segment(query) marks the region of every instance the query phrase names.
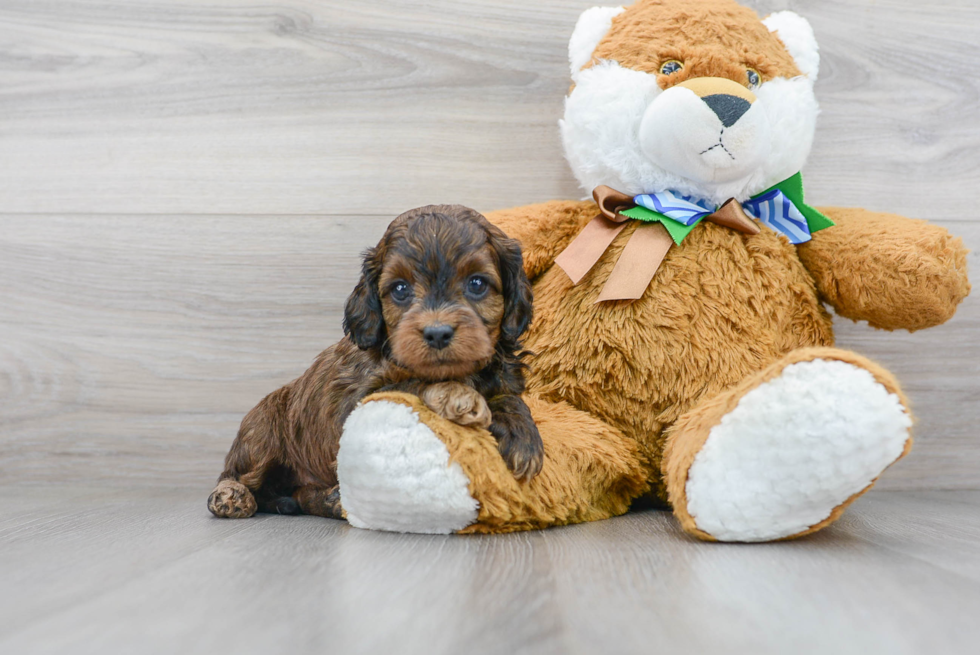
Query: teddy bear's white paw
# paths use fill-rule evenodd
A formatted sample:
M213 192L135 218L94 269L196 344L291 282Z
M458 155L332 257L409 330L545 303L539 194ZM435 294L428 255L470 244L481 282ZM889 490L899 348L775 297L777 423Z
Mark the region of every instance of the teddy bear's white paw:
M686 485L687 510L700 530L721 541L766 541L798 534L828 518L834 509L870 485L880 473L903 454L912 420L897 395L890 393L867 370L844 362L819 359L788 365L778 377L750 390L712 430L689 470Z
M399 532L446 534L457 531L476 521L479 503L469 494L469 480L458 463L450 463L448 449L409 406L385 400L366 402L353 411L345 424L337 460L341 502L351 525L361 528Z

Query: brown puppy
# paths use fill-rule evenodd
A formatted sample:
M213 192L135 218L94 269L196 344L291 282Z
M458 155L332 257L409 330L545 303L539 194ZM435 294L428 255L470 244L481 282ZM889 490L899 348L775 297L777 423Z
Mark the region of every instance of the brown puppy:
M242 518L261 511L342 518L335 461L345 420L363 398L378 390L399 390L417 394L434 411L459 424L487 427L498 441L500 452L516 477L528 480L541 471L544 445L521 395L525 387L520 339L532 319L531 288L523 270L520 246L478 213L459 205L435 205L408 211L394 220L377 246L365 253L362 278L345 304L344 339L323 352L302 376L263 399L244 419L207 506L218 517Z

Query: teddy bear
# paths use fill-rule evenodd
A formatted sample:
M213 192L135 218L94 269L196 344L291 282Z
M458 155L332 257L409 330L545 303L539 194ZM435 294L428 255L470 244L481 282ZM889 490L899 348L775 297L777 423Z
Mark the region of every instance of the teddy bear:
M533 283L535 316L524 345L530 351L527 400L545 444L545 467L531 482L519 482L509 473L487 431L453 425L430 411L415 397L392 393L371 395L348 419L340 447L338 473L345 516L356 527L409 532L458 533L506 532L602 519L625 513L637 498L649 497L668 506L685 531L703 540L756 542L798 537L825 528L911 448L912 413L894 375L858 354L835 348L829 305L838 315L886 330L927 328L947 321L970 290L963 243L938 226L891 214L806 204L801 173L813 140L818 110L814 89L820 59L814 33L805 18L785 10L763 18L732 0L641 0L627 7L588 9L579 18L568 45L572 84L559 126L567 159L589 200L560 200L489 213L486 217L522 244L525 270Z

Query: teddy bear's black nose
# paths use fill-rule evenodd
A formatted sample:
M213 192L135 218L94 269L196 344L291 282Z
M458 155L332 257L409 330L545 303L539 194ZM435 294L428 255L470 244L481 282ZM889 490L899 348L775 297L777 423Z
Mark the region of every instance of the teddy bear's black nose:
M442 349L449 345L454 335L454 328L448 325L442 324L428 325L422 330L423 337L429 347L438 350Z
M723 94L715 94L701 98L718 117L726 128L733 125L748 111L751 106L750 102L742 98L733 95Z

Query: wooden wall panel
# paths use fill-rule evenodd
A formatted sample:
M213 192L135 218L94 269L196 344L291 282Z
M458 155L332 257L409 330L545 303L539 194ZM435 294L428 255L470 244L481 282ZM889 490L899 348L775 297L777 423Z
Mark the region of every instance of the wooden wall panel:
M592 0L380 2L275 0L257 6L237 0L164 0L141 4L95 0L6 0L0 7L0 471L9 482L93 479L141 484L202 483L214 476L239 419L262 395L301 371L318 351L339 336L340 305L355 280L357 252L375 241L389 218L409 207L430 202L462 202L483 210L581 194L562 157L556 124L569 81L564 49L575 18ZM818 89L823 108L817 140L806 174L810 201L896 211L936 220L980 248L980 223L972 210L980 165L980 6L971 0L946 0L928 5L907 0L763 1L749 3L763 11L795 8L811 20L822 46L823 64ZM894 369L910 393L920 419L916 451L881 482L888 488L976 488L979 484L980 302L969 298L950 325L916 334L884 334L842 321L839 340Z
M565 53L567 40L579 12L596 0L483 0L479 2L391 0L274 0L256 5L238 0L169 0L136 4L97 0L6 0L0 7L0 209L10 212L109 213L389 214L429 202L459 202L488 209L581 194L563 161L556 125L569 82ZM970 213L973 201L963 182L977 179L980 136L978 5L972 0L942 0L928 4L907 0L765 1L748 2L763 13L790 7L809 17L822 44L823 64L818 90L824 110L807 174L813 199L826 204L856 204L954 220Z
M261 397L302 372L320 350L339 338L343 302L356 281L358 252L378 239L389 218L228 216L224 217L0 216L0 334L0 468L6 481L96 480L159 484L174 481L201 483L216 475L241 418ZM884 488L973 488L980 470L978 382L980 303L970 300L948 325L914 334L882 332L839 320L840 345L857 350L885 364L902 379L919 417L917 448L881 482ZM975 250L980 247L980 222L954 224Z

